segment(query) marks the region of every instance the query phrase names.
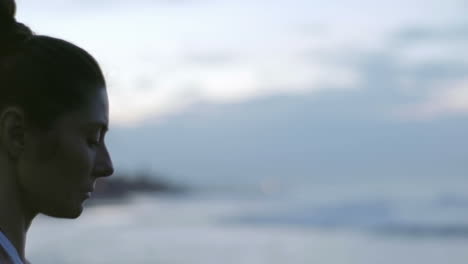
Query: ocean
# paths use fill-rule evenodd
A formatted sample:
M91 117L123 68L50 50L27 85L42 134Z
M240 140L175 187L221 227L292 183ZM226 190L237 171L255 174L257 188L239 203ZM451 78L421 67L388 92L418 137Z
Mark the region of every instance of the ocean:
M183 194L140 194L121 201L111 201L87 207L81 217L75 220L65 220L39 216L33 224L29 233L27 247L27 257L33 264L60 263L90 263L103 264L136 263L185 264L192 263L217 264L284 264L320 263L333 264L437 263L464 264L468 262L468 196L465 179L395 179L355 182L351 180L325 183L290 183L274 180L262 182L255 186L221 186L202 188Z

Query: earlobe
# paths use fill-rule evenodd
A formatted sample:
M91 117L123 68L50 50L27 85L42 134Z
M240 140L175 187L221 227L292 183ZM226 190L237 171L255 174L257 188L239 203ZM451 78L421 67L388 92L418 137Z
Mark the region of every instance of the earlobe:
M14 158L18 158L23 151L25 143L25 118L24 111L17 107L6 107L0 114L0 141L2 146L7 152L10 157Z

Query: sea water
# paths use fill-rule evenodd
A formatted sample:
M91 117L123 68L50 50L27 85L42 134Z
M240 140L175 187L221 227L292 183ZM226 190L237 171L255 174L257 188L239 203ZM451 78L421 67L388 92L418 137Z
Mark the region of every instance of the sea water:
M256 188L206 189L179 195L136 195L128 199L87 207L81 217L75 220L62 220L39 216L33 224L29 233L27 248L29 260L35 264L58 263L105 263L218 264L263 264L342 263L353 264L418 263L431 264L440 263L463 264L468 263L468 195L465 180L413 181L401 179L394 181L289 184L274 182L261 182Z

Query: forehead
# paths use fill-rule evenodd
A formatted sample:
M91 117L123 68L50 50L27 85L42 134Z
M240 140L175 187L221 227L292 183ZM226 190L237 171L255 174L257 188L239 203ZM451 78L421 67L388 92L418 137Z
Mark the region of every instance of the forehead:
M73 111L68 114L64 115L63 122L67 124L85 125L90 123L101 124L107 127L109 120L109 107L107 94L106 89L98 89L88 96L85 104L81 107Z

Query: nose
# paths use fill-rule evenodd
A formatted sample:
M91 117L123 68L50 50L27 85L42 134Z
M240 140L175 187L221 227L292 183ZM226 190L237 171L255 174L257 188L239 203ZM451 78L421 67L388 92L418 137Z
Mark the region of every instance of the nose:
M114 173L114 169L110 155L105 144L102 144L97 153L95 166L93 175L96 177L106 177L110 176Z

